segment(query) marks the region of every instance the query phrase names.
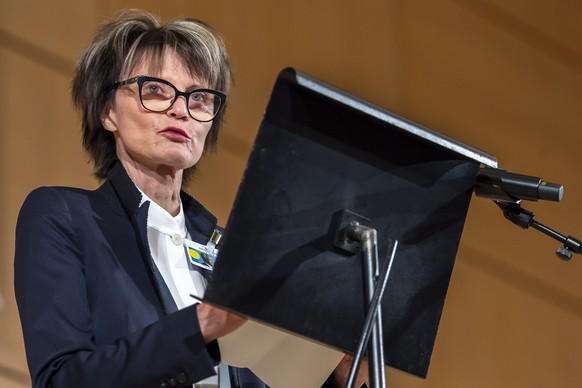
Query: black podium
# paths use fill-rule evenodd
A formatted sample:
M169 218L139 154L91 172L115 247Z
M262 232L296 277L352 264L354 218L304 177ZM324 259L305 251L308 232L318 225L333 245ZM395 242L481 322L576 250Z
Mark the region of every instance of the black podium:
M212 279L205 294L205 300L285 331L299 335L340 350L354 353L365 317L362 265L358 255L334 248L332 240L335 219L345 209L370 220L368 226L377 230L380 262L386 260L388 239L398 240L399 244L382 304L384 358L386 364L421 377L426 377L452 270L475 181L480 165L495 167L497 163L494 157L383 110L291 69L286 69L279 75L258 134L227 225Z

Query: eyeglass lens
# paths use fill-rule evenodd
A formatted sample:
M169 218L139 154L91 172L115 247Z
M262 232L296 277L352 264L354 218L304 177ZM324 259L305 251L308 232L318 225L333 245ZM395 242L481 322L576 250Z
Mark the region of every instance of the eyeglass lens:
M142 103L146 109L157 112L167 111L173 103L176 97L176 90L168 84L162 82L151 80L145 80L141 86L141 99ZM188 108L192 117L197 120L202 121L208 121L212 120L220 108L221 104L220 97L210 92L200 92L196 91L188 95Z

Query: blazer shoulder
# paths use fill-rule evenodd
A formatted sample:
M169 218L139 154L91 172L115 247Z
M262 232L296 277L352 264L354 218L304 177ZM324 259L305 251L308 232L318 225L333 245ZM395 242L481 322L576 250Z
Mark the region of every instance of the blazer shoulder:
M88 202L91 196L98 195L95 191L71 187L57 186L42 186L31 191L24 200L19 213L19 218L27 216L39 216L43 214L52 214L70 210L73 207L82 206Z
M94 191L79 188L60 186L41 186L31 191L24 200L23 207L32 205L41 204L45 207L51 204L56 204L56 202L64 201L68 202L85 198L91 195Z

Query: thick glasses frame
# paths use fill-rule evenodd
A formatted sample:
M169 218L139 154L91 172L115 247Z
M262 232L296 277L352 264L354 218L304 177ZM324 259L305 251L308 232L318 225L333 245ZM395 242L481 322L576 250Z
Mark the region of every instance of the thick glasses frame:
M122 86L137 83L139 88L139 95L141 104L143 108L149 111L159 113L168 111L173 105L179 96L183 96L186 101L186 105L189 115L195 120L201 122L208 122L213 120L217 115L225 104L228 96L223 92L212 89L205 88L201 88L186 92L181 91L175 87L172 83L163 79L149 76L138 75L136 76L125 80L119 81L112 85L116 89ZM142 85L148 81L152 81L162 83L171 87L174 91L175 95L168 107L162 110L154 110L147 107L144 103L142 95ZM194 117L189 106L189 102L190 96L195 93L209 93L218 98L219 104L213 113L213 116L209 119L204 120Z

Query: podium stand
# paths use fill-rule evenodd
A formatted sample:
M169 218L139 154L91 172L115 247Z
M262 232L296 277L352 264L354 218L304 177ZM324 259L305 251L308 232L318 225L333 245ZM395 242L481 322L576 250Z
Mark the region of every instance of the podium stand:
M377 231L380 266L385 262L390 240L397 240L399 245L381 305L384 359L386 364L421 377L426 377L450 278L475 181L480 165L495 167L497 163L494 157L367 103L292 69L285 69L279 75L247 165L226 229L212 278L205 295L205 300L276 328L349 353L354 353L364 322L367 302L363 290L362 262L358 254L334 247L333 237L338 215L347 210L368 219L368 226Z

